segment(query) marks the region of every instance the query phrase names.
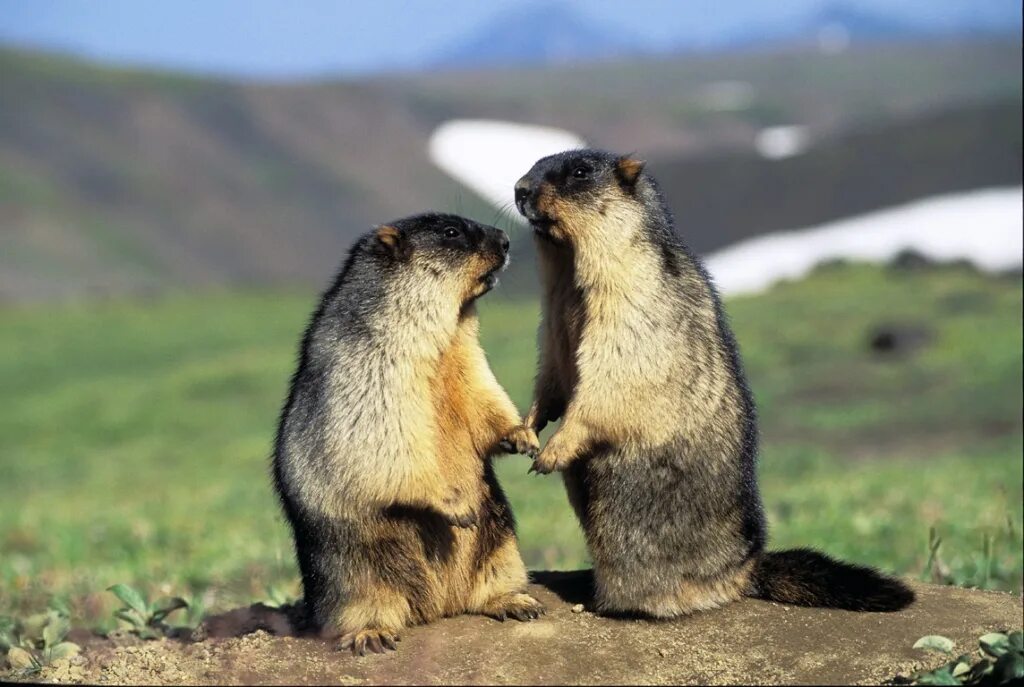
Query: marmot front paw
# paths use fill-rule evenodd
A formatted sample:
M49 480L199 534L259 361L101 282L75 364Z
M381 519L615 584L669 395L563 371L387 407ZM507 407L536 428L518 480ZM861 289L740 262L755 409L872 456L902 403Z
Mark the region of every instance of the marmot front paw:
M539 440L535 431L531 428L524 425L521 425L511 430L499 443L499 447L504 451L508 453L516 453L530 456L532 458L536 458L540 450Z
M556 433L539 454L534 456L534 461L529 471L544 474L566 469L572 461L576 459L578 454L578 449L564 440Z

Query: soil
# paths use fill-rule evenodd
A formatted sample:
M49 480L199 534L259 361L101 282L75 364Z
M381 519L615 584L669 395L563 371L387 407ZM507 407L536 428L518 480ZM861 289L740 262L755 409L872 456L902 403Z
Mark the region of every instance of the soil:
M588 571L569 573L535 573L531 592L547 606L548 614L531 623L501 622L478 616L461 616L406 630L396 652L357 658L318 638L295 636L285 613L259 605L208 618L198 635L203 640L173 639L125 644L102 638L85 639L81 656L45 669L37 680L110 684L540 684L718 684L744 682L814 684L876 684L940 665L947 657L912 649L915 640L927 634L941 634L956 641L956 654L975 651L978 637L989 631L1021 628L1022 598L1011 594L914 584L919 600L906 611L891 614L865 613L795 607L748 599L721 609L668 622L600 618L589 611L590 579Z

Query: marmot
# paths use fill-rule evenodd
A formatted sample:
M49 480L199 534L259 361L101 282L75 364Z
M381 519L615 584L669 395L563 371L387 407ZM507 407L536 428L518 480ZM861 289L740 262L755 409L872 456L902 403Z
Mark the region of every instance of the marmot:
M273 463L274 484L293 530L308 624L359 654L393 649L403 627L465 612L522 620L536 618L544 608L524 591L528 577L517 547L513 516L489 460L501 445L515 444L522 421L513 403L494 377L479 343L474 301L492 288L508 257L508 237L501 231L454 215L424 214L383 225L359 239L315 312L302 340L300 358L279 423Z
M915 596L903 583L868 568L842 563L810 549L765 553L766 525L756 477L757 431L755 410L735 342L714 287L700 260L680 241L660 191L640 160L581 149L540 159L515 186L516 205L535 230L544 288L541 352L534 401L525 421L527 433L540 431L547 423L561 418L561 426L535 458L534 471L562 471L568 494L584 530L594 565L596 608L604 613L669 617L715 607L745 595L786 603L869 611L893 611L909 605Z

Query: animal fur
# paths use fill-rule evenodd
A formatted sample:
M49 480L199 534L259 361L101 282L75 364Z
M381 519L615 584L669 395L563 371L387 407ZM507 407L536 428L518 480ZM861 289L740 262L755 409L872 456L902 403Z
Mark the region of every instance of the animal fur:
M643 171L643 162L598 151L571 151L540 160L516 185L517 206L535 228L544 292L540 361L533 404L525 420L528 437L517 446L535 455L534 470L544 473L561 470L570 500L583 527L595 568L596 604L601 612L667 617L713 608L747 595L795 604L866 610L897 610L911 603L914 594L901 583L867 568L845 564L808 550L765 553L766 525L756 477L757 433L755 409L736 345L716 292L702 264L675 235L671 216L653 179ZM558 418L562 424L538 455L536 432Z
M275 485L294 534L309 624L357 652L393 650L402 627L464 612L524 620L537 617L543 607L524 592L527 573L519 555L511 510L494 474L490 457L522 432L518 412L491 372L479 343L475 299L490 289L507 260L508 241L503 232L453 215L430 214L409 218L381 227L359 239L316 311L302 341L300 361L280 420L274 459Z

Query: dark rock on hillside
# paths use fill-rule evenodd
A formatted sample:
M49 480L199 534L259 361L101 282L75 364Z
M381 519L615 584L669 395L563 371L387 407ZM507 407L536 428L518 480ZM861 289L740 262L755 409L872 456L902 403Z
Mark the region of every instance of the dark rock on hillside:
M929 343L934 337L934 332L932 328L926 325L910 323L888 323L878 325L869 332L868 340L871 350L878 354L887 355L904 354L915 351Z

